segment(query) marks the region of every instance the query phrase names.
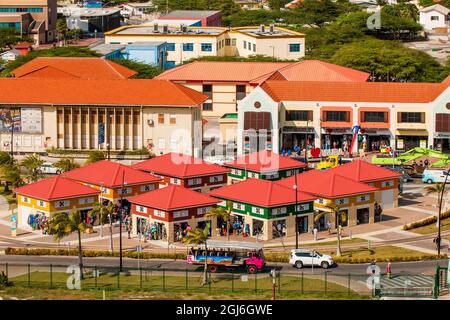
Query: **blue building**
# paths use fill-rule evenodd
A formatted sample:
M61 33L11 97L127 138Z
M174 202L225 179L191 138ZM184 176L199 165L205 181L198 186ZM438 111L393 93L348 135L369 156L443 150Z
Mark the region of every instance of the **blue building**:
M128 44L125 49L122 53L124 58L138 62L147 64L155 66L166 69L171 67L173 67L167 64L167 47L166 49L167 43L165 42L137 42L132 44Z

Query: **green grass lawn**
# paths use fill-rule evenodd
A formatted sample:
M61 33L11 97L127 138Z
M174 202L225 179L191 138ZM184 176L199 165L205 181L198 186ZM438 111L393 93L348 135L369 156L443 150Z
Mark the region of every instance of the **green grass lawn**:
M425 234L436 233L437 231L436 223L432 223L432 224L425 226L420 227L408 230L408 231L420 234ZM446 218L448 219L442 219L441 222L441 231L445 231L450 230L450 218Z
M313 243L305 245L299 245L299 247L315 248L317 247L333 245L337 245L337 240L335 240L333 241L321 242ZM366 240L359 238L354 238L354 236L351 240L349 239L345 239L340 241L341 245L354 244L363 243L367 243L367 240Z
M85 278L81 283L81 289L86 290L129 291L162 292L167 295L195 293L201 299L201 294L217 295L221 297L226 296L232 296L243 299L249 299L251 295L260 296L259 298L270 297L272 288L272 279L266 274L259 274L255 275L223 273L211 275L211 285L201 286L202 272L190 272L187 278L179 272L168 272L163 276L162 271L143 272L141 276L138 272L131 275L112 273L102 274L97 278L93 278L91 273L86 272ZM348 291L346 278L324 281L323 276L316 276L318 278L302 277L299 271L299 275L282 275L278 282L277 292L285 295L286 298L332 298L353 299L362 298L353 291ZM27 274L11 278L15 288L28 287L28 282L31 288L39 288L46 289L53 288L61 290L67 288L68 274L60 272L48 272L36 271L30 273L29 283ZM123 295L116 298L126 299ZM108 293L112 298L114 294Z
M9 210L11 210L17 208L16 198L13 198L13 193L10 186L9 191L6 192L4 191L5 187L4 185L0 185L0 195L6 198L7 201L9 205Z
M362 248L347 250L343 250L341 258L348 258L354 260L362 259L360 260L375 259L381 261L385 261L388 259L397 260L403 258L416 258L418 260L427 255L423 253L418 251L392 246L385 246L381 247L376 247L369 250L367 248ZM334 250L332 251L325 251L321 253L329 254L335 256L336 251Z

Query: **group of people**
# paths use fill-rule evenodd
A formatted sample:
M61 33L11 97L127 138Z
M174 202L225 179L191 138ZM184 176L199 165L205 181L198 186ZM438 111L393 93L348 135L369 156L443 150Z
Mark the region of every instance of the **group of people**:
M166 229L164 224L158 224L155 222L151 222L153 223L149 223L145 224L142 231L144 238L145 241L150 240L166 240L167 238L167 234ZM140 229L139 232L141 232Z

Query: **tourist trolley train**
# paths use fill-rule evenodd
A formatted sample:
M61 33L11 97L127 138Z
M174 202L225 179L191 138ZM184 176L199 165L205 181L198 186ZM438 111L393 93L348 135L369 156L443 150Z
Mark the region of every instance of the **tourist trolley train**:
M205 256L207 259L208 270L213 273L217 271L219 267L245 268L248 273L255 273L262 269L265 265L263 253L263 245L256 243L245 243L234 241L214 241L212 240L207 242L207 253L205 254L205 245L190 245L187 257L187 261L189 264L200 265L205 265Z

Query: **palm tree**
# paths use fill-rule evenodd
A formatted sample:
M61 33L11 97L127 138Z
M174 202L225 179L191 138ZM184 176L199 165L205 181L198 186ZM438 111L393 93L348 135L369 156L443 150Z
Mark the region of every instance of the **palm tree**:
M99 219L101 226L100 233L100 237L103 237L103 224L109 221L110 236L110 240L109 243L110 251L113 252L113 243L112 234L113 236L112 227L112 215L114 210L114 206L111 202L107 205L106 205L101 202L96 204L94 208L90 211L90 216L96 215Z
M337 237L337 245L336 256L340 257L341 255L340 237L341 229L341 223L345 221L346 215L345 217L345 212L340 211L340 207L334 203L330 203L325 206L325 207L335 214L336 219ZM315 221L317 221L323 216L330 213L330 212L325 211L320 213L315 217Z
M16 188L22 186L24 182L21 176L19 167L17 164L13 164L9 164L1 165L0 168L0 179L4 181L5 181L5 192L9 191L8 186L9 185L10 185L14 188ZM15 197L15 193L14 192L13 197Z
M443 197L447 192L447 190L445 190L445 186L444 183L437 183L435 184L430 186L426 186L424 189L426 190L426 194L432 194L437 193L437 205L439 208L441 197ZM440 222L440 217L438 217L436 224L437 228L439 225L438 225Z
M32 154L23 159L20 165L24 167L27 171L27 175L26 175L28 182L35 182L42 178L42 173L40 169L39 170L40 166L44 163L44 161L40 159L40 156L36 154Z
M79 167L81 166L79 164L75 162L73 157L64 157L66 158L62 158L55 163L54 166L55 167L59 169L60 169L61 172L66 172Z
M202 285L204 285L208 284L208 280L207 267L208 269L207 260L208 253L207 246L207 242L209 230L209 224L207 224L205 228L206 229L197 228L194 230L189 230L187 236L182 239L182 243L183 242L187 244L204 245L205 247L205 255L204 272L203 274Z
M63 213L56 213L49 221L49 234L54 236L54 238L58 241L63 238L69 236L74 232L76 232L78 236L78 252L79 264L81 279L83 279L83 271L82 251L81 234L85 232L88 226L83 222L80 210L74 210L69 214Z
M231 223L231 219L232 205L230 201L227 201L226 209L225 209L221 207L213 208L207 213L206 212L205 218L214 218L218 219L219 217L223 220L222 221L226 223L227 229L227 241L229 241L230 240L229 229Z

